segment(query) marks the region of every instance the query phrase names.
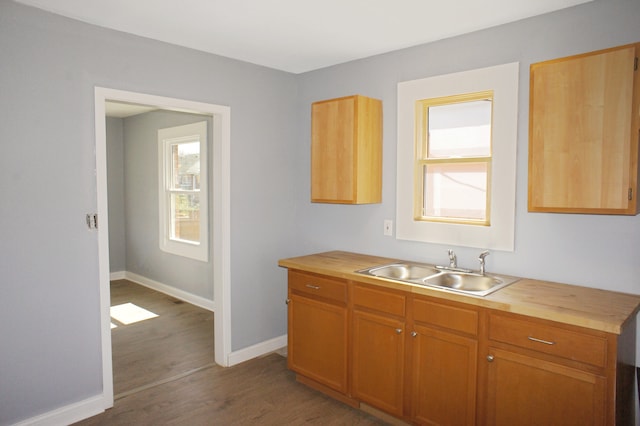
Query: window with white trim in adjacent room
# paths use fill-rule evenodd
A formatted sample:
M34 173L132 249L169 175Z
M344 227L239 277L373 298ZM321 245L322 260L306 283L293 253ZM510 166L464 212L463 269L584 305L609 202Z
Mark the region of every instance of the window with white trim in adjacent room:
M158 130L159 163L159 239L161 251L208 262L208 202L207 179L207 121L201 122Z

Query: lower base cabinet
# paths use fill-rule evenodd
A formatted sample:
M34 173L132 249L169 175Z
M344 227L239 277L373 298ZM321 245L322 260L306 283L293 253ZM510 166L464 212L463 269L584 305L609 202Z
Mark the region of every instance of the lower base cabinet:
M624 357L620 354L626 352L625 344L631 343L635 346L635 337L625 343L625 336L618 336L589 329L511 314L490 311L488 317L487 350L483 368L486 372L484 422L479 424L494 425L578 425L595 426L634 425L633 414L624 409L633 393L633 388L624 384ZM631 348L632 357L635 362L635 348ZM630 328L626 331L635 334L635 330Z
M488 367L488 389L487 418L486 424L498 426L511 426L566 425L595 426L606 425L605 412L606 379L595 374L512 352L490 348L491 361Z
M388 413L399 417L403 415L404 335L404 323L394 319L357 311L353 315L353 357L352 380L352 396L359 400Z
M477 335L478 331L478 312L473 309L468 309L456 304L439 303L432 299L415 296L412 298L410 342L412 365L410 377L412 382L410 419L417 424L463 426L476 424L476 387L478 347Z
M390 292L357 283L353 285L352 296L353 301L352 322L352 360L351 375L352 379L351 394L355 398L385 412L399 417L403 416L405 348L405 295L395 292Z
M348 352L348 326L346 302L347 286L345 282L327 279L320 276L289 271L288 308L288 367L297 373L337 392L346 394L348 390L348 370L347 366Z
M422 326L414 326L416 335L413 339L413 367L411 376L413 380L411 417L416 423L428 425L475 425L477 341L470 338Z
M607 425L635 425L634 372L636 337L635 320L626 325L620 335L598 331L378 286L289 270L288 363L301 381L353 406L365 403L409 423L423 425L470 426Z

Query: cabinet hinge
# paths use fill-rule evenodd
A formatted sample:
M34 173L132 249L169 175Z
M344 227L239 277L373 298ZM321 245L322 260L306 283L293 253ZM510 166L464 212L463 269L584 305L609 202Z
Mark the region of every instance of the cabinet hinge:
M629 188L628 191L628 199L630 202L633 198L632 188Z

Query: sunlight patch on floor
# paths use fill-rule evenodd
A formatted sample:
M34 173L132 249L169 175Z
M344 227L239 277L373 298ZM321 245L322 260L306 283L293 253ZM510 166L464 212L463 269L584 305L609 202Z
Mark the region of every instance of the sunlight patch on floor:
M149 319L157 317L158 315L152 312L138 306L132 303L126 303L120 305L112 306L110 309L110 313L111 317L120 323L126 325ZM114 328L113 323L111 328Z

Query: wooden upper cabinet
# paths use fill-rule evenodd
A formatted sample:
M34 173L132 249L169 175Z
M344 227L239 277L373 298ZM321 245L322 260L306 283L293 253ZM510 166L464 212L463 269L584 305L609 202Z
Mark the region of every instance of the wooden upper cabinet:
M637 70L639 43L533 64L530 73L529 174L529 212L548 212L634 215L638 213L638 142L640 126L639 108L640 98L640 74Z
M311 186L311 202L358 204L381 203L382 175L382 104L380 100L356 95L312 103Z

